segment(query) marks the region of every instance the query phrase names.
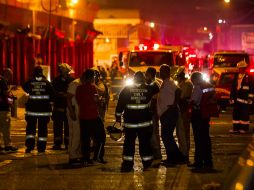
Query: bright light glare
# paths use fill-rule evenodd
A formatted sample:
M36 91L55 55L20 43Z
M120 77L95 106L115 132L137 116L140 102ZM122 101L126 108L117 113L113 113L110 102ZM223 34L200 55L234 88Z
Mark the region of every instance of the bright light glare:
M76 4L78 3L78 0L71 0L71 4L75 5Z
M160 46L158 45L160 44L154 44L153 48L155 49L153 50L158 50Z
M202 73L202 77L204 81L209 82L210 81L209 77L207 73Z
M213 38L213 34L211 33L209 33L209 39L212 40Z
M153 28L155 27L155 23L154 22L150 22L150 27Z
M110 41L109 37L108 39L107 37L105 40L106 43L109 43Z
M238 181L235 185L235 190L243 190L244 188L243 184L239 182Z
M224 0L225 3L230 3L230 0Z
M220 24L225 24L226 22L227 21L223 19L219 19L218 22Z
M132 78L127 78L125 81L125 85L128 86L130 86L134 84L134 82Z

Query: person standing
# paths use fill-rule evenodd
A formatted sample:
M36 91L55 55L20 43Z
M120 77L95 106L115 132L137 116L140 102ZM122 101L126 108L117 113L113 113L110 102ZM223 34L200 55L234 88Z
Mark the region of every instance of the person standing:
M157 112L157 94L155 94L152 99L151 102L152 117L153 123L153 131L151 140L151 144L153 152L153 165L156 165L161 162L162 157L161 150L160 142L159 127L159 118ZM155 90L159 92L160 87L162 83L162 81L158 78L156 78L156 69L152 67L148 67L145 73L146 81L147 84L151 86L154 86Z
M9 86L13 76L13 73L11 69L7 68L3 70L2 76L0 76L0 130L3 135L4 148L0 146L0 151L6 153L15 152L19 149L18 148L11 145L11 137L10 133L11 127L11 118L10 107L13 102L12 98L10 97Z
M184 68L180 68L180 69L177 73L176 79L181 90L180 98L178 103L180 111L179 120L178 118L176 129L177 138L178 138L179 149L188 163L189 160L190 140L190 110L189 112L190 106L190 100L193 88L193 86L190 80L186 78L185 79L185 75Z
M237 63L237 67L239 68L239 73L234 79L232 85L230 97L230 103L234 105L233 108L233 113L232 117L233 119L232 124L233 122L233 128L228 132L233 133L239 133L244 134L248 132L249 130L249 125L250 123L249 118L250 110L250 106L253 102L254 95L253 82L254 82L250 75L246 72L247 65L248 64L244 61Z
M182 163L184 160L182 155L176 143L173 135L179 115L179 110L177 104L177 99L180 95L180 90L174 82L170 77L170 68L168 65L164 64L160 66L160 77L163 81L158 95L157 104L157 108L158 116L160 117L161 129L161 135L166 151L167 159L163 160L163 164L167 166L169 166Z
M58 65L58 69L59 75L55 78L52 81L52 85L56 93L54 100L52 117L53 123L54 140L54 144L52 148L54 150L62 150L61 145L64 143L66 151L68 149L69 139L69 129L67 117L66 113L67 105L67 91L69 83L75 79L69 74L73 73L73 68L66 63L62 63Z
M77 78L70 83L68 87L67 94L67 114L69 130L69 144L68 148L69 156L69 164L72 165L80 165L82 161L81 145L80 138L80 123L78 118L79 112L79 110L75 96L76 96L76 91L77 87L81 85L81 79Z
M79 107L79 116L80 124L81 140L83 157L85 165L92 163L90 159L90 143L92 138L94 142L94 156L93 160L101 163L105 164L106 162L103 157L104 157L104 148L106 137L104 126L99 114L98 106L99 100L98 92L94 84L95 80L95 74L92 69L88 69L83 73L81 78L82 80L82 85L78 86L76 92L76 100Z
M134 74L134 85L124 87L120 93L115 112L116 122L121 123L122 116L124 121L123 127L124 125L125 138L123 148L123 161L121 167L121 172L128 172L132 171L134 163L135 145L136 138L138 137L139 143L139 151L142 161L144 169L150 167L152 163L153 157L151 145L152 127L153 122L152 119L152 114L150 108L151 101L154 94L157 93L154 88L146 84L145 83L145 77L143 73L139 71Z
M47 125L50 121L50 117L52 114L51 102L55 96L54 90L50 82L46 78L43 74L42 66L35 66L33 74L32 79L28 80L22 87L25 92L29 95L28 100L26 104L26 108L25 117L27 123L26 130L26 139L25 143L26 147L26 153L30 153L34 149L35 145L36 130L37 120L38 122L38 130L37 149L39 153L45 152L47 141Z
M191 98L192 109L191 118L195 146L194 163L189 165L190 166L199 169L209 169L213 168L212 153L212 149L211 140L209 132L210 126L210 120L211 116L216 116L218 111L216 95L214 87L209 83L203 80L201 72L194 72L191 76L191 80L194 86L193 91Z
M99 114L103 122L105 121L105 115L108 108L109 98L110 100L109 90L107 86L101 79L101 75L98 69L96 68L91 68L94 70L95 76L95 85L98 92L99 98L99 105L98 103L99 109Z

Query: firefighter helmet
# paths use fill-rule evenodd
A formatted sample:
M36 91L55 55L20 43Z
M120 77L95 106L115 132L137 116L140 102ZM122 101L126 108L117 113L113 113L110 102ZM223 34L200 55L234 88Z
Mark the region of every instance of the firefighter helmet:
M69 74L74 73L74 71L72 67L66 63L60 63L58 66L58 71L62 74Z
M237 63L237 68L246 68L248 66L245 60L243 60Z
M120 141L123 136L123 132L120 128L119 129L116 125L120 124L116 122L116 124L115 122L112 126L108 126L106 129L108 133L109 134L111 139L115 141Z

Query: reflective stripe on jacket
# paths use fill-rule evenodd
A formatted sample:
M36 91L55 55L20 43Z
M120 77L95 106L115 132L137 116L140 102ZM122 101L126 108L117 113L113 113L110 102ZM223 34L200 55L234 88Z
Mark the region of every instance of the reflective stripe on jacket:
M116 118L121 118L119 117L123 116L124 122L124 126L130 128L134 128L147 127L153 124L151 123L152 119L152 114L150 106L151 106L151 102L153 95L157 93L156 88L155 90L154 86L150 86L145 84L135 84L137 85L129 86L125 87L120 93L116 108L115 114Z

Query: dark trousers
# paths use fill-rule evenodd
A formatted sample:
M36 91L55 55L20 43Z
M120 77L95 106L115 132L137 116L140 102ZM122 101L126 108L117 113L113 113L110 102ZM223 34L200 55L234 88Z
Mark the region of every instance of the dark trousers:
M83 154L84 160L85 161L91 160L90 159L90 149L91 139L93 140L94 146L94 159L103 159L105 150L104 151L104 147L106 139L106 135L103 122L102 121L99 117L93 120L80 120L80 124L81 142L81 149Z
M209 125L210 119L211 118L202 118L201 115L201 111L199 110L193 110L191 118L192 125L194 138L195 146L195 151L194 160L196 164L207 165L211 165L212 163L211 139L209 133L210 123Z
M52 117L53 123L54 141L54 145L60 147L63 143L64 141L65 147L66 148L67 148L69 143L69 128L68 121L67 117L66 112L54 111Z
M250 108L249 104L247 104L241 103L236 101L233 108L233 130L236 131L243 130L248 131L249 129L249 114Z
M139 153L141 157L143 165L143 166L147 166L151 165L153 156L151 145L152 130L152 126L147 126L149 127L135 128L125 128L125 138L123 148L123 167L132 167L134 163L135 145L136 139L138 136L139 144ZM130 159L125 159L125 158L129 158Z
M167 160L170 162L177 162L182 156L182 155L177 145L173 135L175 129L179 114L179 111L177 107L172 107L170 108L164 112L160 118L161 126L161 134L162 140L164 144L166 151L167 156Z
M27 149L32 150L34 149L35 145L36 130L37 122L38 120L38 130L37 147L38 151L45 151L47 142L47 136L48 132L47 125L50 120L51 119L47 116L48 117L40 117L30 116L26 116L25 118L27 123L26 130L26 140L25 144L27 148Z

